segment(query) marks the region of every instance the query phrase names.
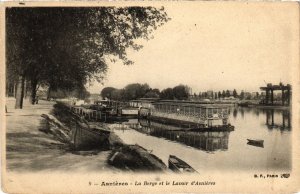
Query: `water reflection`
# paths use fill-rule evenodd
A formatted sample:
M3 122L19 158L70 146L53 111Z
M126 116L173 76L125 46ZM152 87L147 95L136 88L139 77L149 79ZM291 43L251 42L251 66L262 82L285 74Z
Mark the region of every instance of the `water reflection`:
M126 125L135 130L142 133L153 136L167 139L173 141L177 142L202 150L209 152L220 150L224 151L228 150L228 146L229 134L231 132L214 132L210 131L200 132L196 132L188 131L181 127L169 125L164 124L147 120L140 120L136 123L127 123Z
M199 172L203 171L221 169L226 169L230 170L235 169L239 170L243 169L247 170L251 169L262 170L281 170L285 171L291 169L291 144L292 146L291 131L292 126L291 119L291 113L287 110L260 109L251 107L232 107L229 118L232 125L235 126L235 130L231 132L214 132L210 131L202 132L186 132L184 126L169 125L155 121L150 123L146 120L138 120L120 123L115 124L115 132L126 144L138 144L149 150L153 150L152 153L160 158L167 164L169 155L176 155L189 164ZM253 145L249 144L247 139L258 140L264 140L264 144L257 144Z
M240 113L242 119L243 117L244 119L245 112L249 114L249 113L254 115L258 117L262 113L264 116L265 114L265 121L264 125L270 130L275 129L286 130L290 131L291 129L291 117L290 110L286 110L266 109L261 109L249 108L235 107L232 112L232 115L235 120L237 118Z
M278 115L277 115L276 115L274 110L269 110L267 111L266 112L266 124L269 130L270 129L274 129L279 128L281 130L291 130L291 121L290 112L288 111L282 111L279 116L282 118L276 120L280 120L276 122L275 120Z

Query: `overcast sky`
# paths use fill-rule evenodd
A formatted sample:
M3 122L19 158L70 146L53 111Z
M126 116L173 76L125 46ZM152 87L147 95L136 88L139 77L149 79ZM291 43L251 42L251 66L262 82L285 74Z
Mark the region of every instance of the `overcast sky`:
M298 46L296 41L298 37L296 26L294 22L297 15L297 6L293 10L290 5L285 6L281 3L274 4L240 3L233 6L229 3L214 3L202 2L191 5L187 3L181 4L175 3L165 6L167 14L173 19L153 33L154 39L142 42L144 48L137 52L129 52L128 57L136 63L130 66L124 66L120 62L109 64L109 70L104 85L94 83L88 90L93 93L99 93L103 87L109 86L121 88L130 83L148 83L150 87L162 89L180 84L189 85L196 92L209 90L238 89L236 90L258 91L260 86L265 85L264 81L278 84L280 80L284 83L291 83L291 68L295 62L295 52L292 50Z

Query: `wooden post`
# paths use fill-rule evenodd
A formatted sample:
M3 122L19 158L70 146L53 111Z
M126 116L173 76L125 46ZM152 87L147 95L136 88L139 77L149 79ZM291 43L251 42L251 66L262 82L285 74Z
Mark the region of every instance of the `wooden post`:
M268 104L269 96L269 91L270 90L266 89L266 95L265 104Z
M290 88L288 88L287 91L287 104L289 107L290 103L290 96L291 98L290 93Z
M266 113L266 125L269 125L269 115L270 115L268 111Z
M272 126L274 126L274 110L271 110L271 116Z
M284 96L285 91L282 87L281 93L282 91L282 96L281 94L282 100L282 105L286 104L285 103L285 94Z
M288 123L288 128L292 127L291 126L291 121L290 112L287 113Z
M284 112L282 112L282 124L283 130L285 127L285 119Z
M273 89L271 89L271 103L273 106L274 102L274 98Z

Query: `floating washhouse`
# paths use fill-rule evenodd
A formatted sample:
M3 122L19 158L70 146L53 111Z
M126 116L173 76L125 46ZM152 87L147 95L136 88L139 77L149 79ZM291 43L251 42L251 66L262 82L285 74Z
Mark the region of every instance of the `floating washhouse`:
M219 104L201 104L184 102L176 101L158 101L151 104L150 108L143 107L140 111L140 115L151 119L158 120L162 120L166 122L176 123L180 122L193 124L200 128L220 128L233 127L229 123L229 107L225 105Z

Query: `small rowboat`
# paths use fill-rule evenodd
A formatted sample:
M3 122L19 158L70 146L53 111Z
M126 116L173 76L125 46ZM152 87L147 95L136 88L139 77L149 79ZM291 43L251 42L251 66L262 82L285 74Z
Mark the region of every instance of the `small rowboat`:
M264 140L254 139L247 139L249 145L257 146L260 147L264 147Z
M170 169L175 172L182 173L191 173L198 172L194 169L184 161L173 155L170 155L169 158L168 162L169 164L169 169Z

